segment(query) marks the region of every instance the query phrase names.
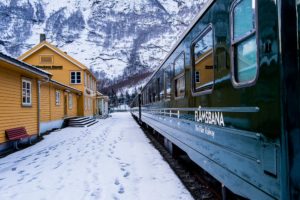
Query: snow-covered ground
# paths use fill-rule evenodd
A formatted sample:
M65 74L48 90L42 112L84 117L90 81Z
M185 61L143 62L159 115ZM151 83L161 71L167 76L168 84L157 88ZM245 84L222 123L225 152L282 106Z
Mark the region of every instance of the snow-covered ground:
M37 144L12 154L0 160L0 200L12 199L14 200L21 199L28 199L33 200L37 199L66 200L94 199L99 200L122 199L131 200L144 199L163 200L192 199L192 197L157 151L151 145L129 113L114 113L110 118L100 121L96 124L88 128L66 128L62 130L54 132L44 138L45 139Z

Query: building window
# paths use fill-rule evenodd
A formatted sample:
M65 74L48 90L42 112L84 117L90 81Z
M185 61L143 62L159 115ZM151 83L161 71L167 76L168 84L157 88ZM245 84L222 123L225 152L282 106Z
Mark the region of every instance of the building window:
M53 56L51 55L41 55L40 58L40 63L43 64L53 64Z
M87 86L87 75L85 71L84 74L84 85Z
M32 104L32 85L31 81L23 79L22 80L22 105L25 106L31 106Z
M193 56L192 65L192 71L193 77L192 88L193 94L198 93L196 92L210 91L212 90L214 82L214 73L213 50L213 34L212 27L210 26L204 30L196 39L192 44L192 58Z
M56 98L55 99L56 105L60 105L60 91L56 91Z
M68 97L69 102L68 100L69 105L69 109L72 109L73 105L73 97L71 93L69 93L69 99Z
M231 14L231 25L232 33L231 37L232 53L233 78L233 82L238 86L248 85L254 82L257 77L258 68L257 61L257 48L256 31L255 0L241 0L235 2Z
M185 94L185 84L184 67L185 63L184 62L185 57L183 51L176 59L174 63L174 67L175 79L174 78L175 86L175 97L183 97Z
M71 83L74 84L80 84L81 82L81 72L77 71L78 72L71 72Z

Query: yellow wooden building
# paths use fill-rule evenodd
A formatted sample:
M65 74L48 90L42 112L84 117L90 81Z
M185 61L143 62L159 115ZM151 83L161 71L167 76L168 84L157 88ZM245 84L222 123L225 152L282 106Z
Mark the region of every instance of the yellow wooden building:
M63 124L65 119L79 116L78 115L78 108L77 110L78 100L81 95L81 91L58 82L53 80L49 80L51 81L41 83L40 91L41 95L40 100L40 132L43 133L50 130L57 128L61 128Z
M0 145L1 143L0 150L7 146L3 143L6 142L5 134L5 130L8 129L18 127L25 127L29 135L37 135L39 132L39 112L38 114L39 91L38 87L42 81L48 81L51 75L46 72L33 67L10 57L0 53Z
M96 83L97 79L90 71L87 67L53 45L52 45L46 41L41 41L40 43L19 57L18 59L35 66L46 71L50 72L52 75L52 80L56 81L73 88L81 91L82 95L78 97L77 110L77 114L80 116L93 116L97 114L96 90Z
M24 127L29 135L32 135L32 139L34 139L40 134L54 128L61 128L64 121L64 119L78 116L78 111L77 107L78 101L82 93L81 91L53 80L51 80L52 74L46 71L40 69L8 56L0 53L0 151L9 147L5 135L5 130L20 127Z

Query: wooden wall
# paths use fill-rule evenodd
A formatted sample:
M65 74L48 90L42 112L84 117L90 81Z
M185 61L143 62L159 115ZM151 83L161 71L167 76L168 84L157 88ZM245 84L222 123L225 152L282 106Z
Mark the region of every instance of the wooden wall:
M0 65L0 125L0 143L6 142L5 135L5 130L7 129L24 126L30 135L36 134L38 133L37 102L37 80L29 76L24 76L22 73L3 68ZM23 107L21 103L22 77L25 77L31 79L32 85L32 107Z

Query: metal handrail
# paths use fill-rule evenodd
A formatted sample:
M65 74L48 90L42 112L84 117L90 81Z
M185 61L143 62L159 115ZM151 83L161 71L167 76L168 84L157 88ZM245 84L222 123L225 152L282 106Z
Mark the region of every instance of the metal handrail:
M142 107L142 110L157 111L162 111L160 110L169 111L200 111L217 112L228 112L237 113L248 112L255 113L260 111L260 108L258 107L212 107L206 108L208 107L190 108L148 108ZM133 109L135 109L134 107Z

